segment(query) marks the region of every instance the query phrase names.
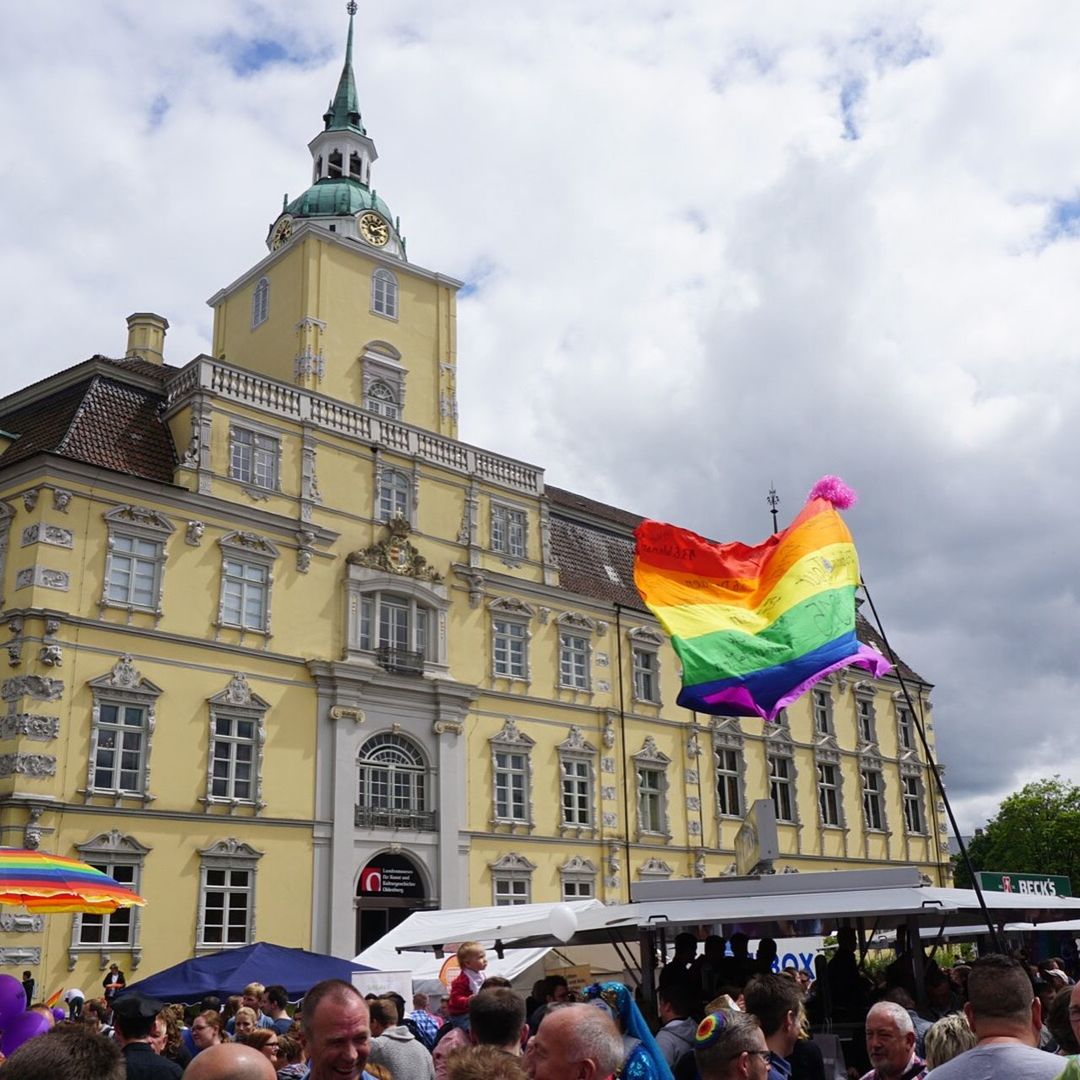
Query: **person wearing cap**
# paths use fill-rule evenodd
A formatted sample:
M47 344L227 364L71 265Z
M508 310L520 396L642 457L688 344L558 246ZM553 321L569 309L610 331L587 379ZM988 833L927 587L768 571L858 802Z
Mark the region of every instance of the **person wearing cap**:
M183 1071L178 1064L156 1054L151 1045L151 1032L157 1015L164 1007L165 1003L136 991L130 991L117 998L113 1004L114 1037L121 1047L125 1062L128 1080L179 1080Z
M739 1012L717 1011L708 1014L697 1027L694 1039L694 1058L701 1080L765 1080L770 1066L770 1051L761 1027L753 1016Z

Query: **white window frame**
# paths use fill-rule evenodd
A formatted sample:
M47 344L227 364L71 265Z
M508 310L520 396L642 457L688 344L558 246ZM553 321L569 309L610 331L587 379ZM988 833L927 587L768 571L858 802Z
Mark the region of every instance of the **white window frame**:
M898 752L901 756L905 754L914 755L917 751L917 739L914 716L904 703L898 702L896 706L897 740Z
M102 968L108 963L111 953L129 954L131 967L136 969L141 961L141 908L134 906L129 908L118 908L115 913L95 914L78 913L73 917L69 950L69 965L73 969L80 955L99 953ZM110 875L136 892L140 892L142 875L146 857L152 851L132 837L114 829L107 833L100 833L83 843L74 845L78 858ZM100 941L82 941L84 928L98 925L101 929ZM110 932L116 924L127 931L125 940L110 940Z
M508 825L513 832L519 825L531 831L534 822L532 756L535 741L519 729L515 718L507 717L502 729L489 740L491 756L492 778L492 825ZM520 787L513 781L520 777Z
M407 637L410 651L423 653L423 667L421 672L408 671L412 675L447 667L447 624L449 608L448 590L445 585L404 573L396 574L350 561L347 566L347 658L370 665L380 663L378 651L383 642L381 636L384 624L383 611L384 601L397 608L407 606ZM425 623L423 635L420 623Z
M422 748L412 739L393 731L374 732L360 747L357 756L357 789L356 824L363 828L415 829L435 831L435 813L428 788L428 766Z
M237 531L226 535L219 540L222 558L217 627L239 630L241 634L254 633L269 639L271 635L271 607L274 578L274 563L279 554L277 548L264 538L245 532ZM247 616L248 594L254 588L262 589L263 596L263 618L258 621L249 621ZM239 617L227 617L226 600L231 602L230 585L240 583ZM246 572L251 569L259 569L264 580L249 579ZM236 574L236 567L244 569L244 574Z
M664 640L660 634L647 627L633 627L626 632L630 642L632 686L633 699L636 704L660 705L662 701L660 683L661 661L661 650ZM649 656L651 666L647 672L639 662L639 658Z
M557 684L560 689L589 694L592 690L592 639L598 628L597 623L586 616L567 611L556 618L556 628L558 635L558 657Z
M416 597L389 589L363 593L360 600L359 647L366 652L376 652L382 648L403 649L420 654L425 662L432 657L432 628L435 622L435 615L429 606ZM397 632L404 627L404 645ZM403 621L397 617L395 613L403 614Z
M124 654L109 673L88 682L93 698L91 717L90 750L85 793L90 796L105 795L113 798L118 807L123 799L139 799L145 804L153 799L150 789L150 767L152 739L156 723L156 703L162 692L161 688L141 676L135 667L131 655ZM97 760L103 737L117 726L102 720L102 707L122 709L137 709L141 714L142 720L139 729L139 752L138 779L135 787L127 788L116 784L99 786ZM114 779L119 777L119 766L114 766ZM119 754L123 748L115 748L115 753Z
M558 745L559 769L560 834L572 834L580 836L594 833L596 828L596 763L597 749L585 739L581 727L571 726L569 737Z
M813 733L815 738L828 737L834 735L833 709L833 701L831 692L827 685L819 684L811 689L810 698Z
M770 797L773 803L777 821L786 824L798 824L798 816L795 778L795 764L793 755L774 748L767 753L767 759ZM790 816L784 813L784 802L786 802ZM773 768L782 765L782 768Z
M635 795L638 838L655 836L671 839L670 816L668 802L670 757L658 748L654 737L650 735L645 737L642 748L631 756L635 771ZM651 805L656 807L656 820L650 820L654 817L646 808Z
M929 830L925 799L925 790L921 770L901 768L901 796L905 831L908 835L919 836L929 836ZM913 826L912 817L914 812L918 819Z
M373 414L392 420L401 420L401 407L393 387L386 380L376 379L371 382L366 392L365 403L366 409Z
M588 859L576 855L571 857L559 867L560 879L560 893L562 901L569 901L597 898L598 867Z
M816 769L818 811L820 825L825 828L844 828L843 795L843 780L841 766L839 760L818 757L815 763Z
M514 598L499 598L488 604L491 615L491 671L493 679L528 682L531 678L530 659L530 621L533 615L533 608Z
M382 466L377 471L374 517L376 521L387 523L399 518L412 523L413 506L414 502L412 481L407 473L400 469Z
M231 480L259 490L280 491L281 438L247 424L231 423L229 430L229 451L228 474Z
M401 362L401 353L389 342L376 340L368 343L364 348L360 358L362 369L362 395L365 409L389 421L400 421L404 414L407 370ZM391 416L382 408L372 408L373 402L383 400L377 391L373 396L373 387L382 382L391 392L397 411L396 416Z
M532 903L532 876L537 866L525 857L516 853L507 853L488 865L492 881L492 905L497 906L514 906Z
M491 525L490 546L492 551L504 555L507 559L520 561L526 557L528 538L528 511L523 507L499 501L492 500L490 506L490 521Z
M199 851L200 859L200 882L195 954L240 947L255 942L256 910L256 883L258 864L264 853L246 843L231 837ZM207 916L210 896L217 893L223 894L221 932L221 941L208 940ZM243 940L227 941L232 925L229 917L234 907L233 897L244 897L245 919L243 925ZM246 873L246 882L233 881L233 873ZM215 880L218 873L225 875L224 885Z
M876 723L877 721L874 686L870 681L863 680L856 683L853 688L853 698L855 714L855 724L856 746L865 746L876 745L877 741Z
M860 777L863 806L863 819L866 832L887 833L884 771L880 762L875 760L866 760L860 763ZM868 780L871 776L877 778L872 785ZM872 812L872 807L876 807L876 814ZM876 816L877 823L873 822Z
M242 806L252 806L257 814L267 807L263 799L263 770L266 733L266 715L270 707L268 702L252 692L245 676L239 672L234 674L225 688L208 699L209 717L206 792L203 798L207 804L223 804L235 808ZM241 746L249 746L251 753L251 771L249 794L245 796L236 795L235 768L237 763L235 752L228 755L230 768L226 778L215 776L217 763L222 760L217 754L219 742L234 750ZM234 726L241 723L250 725L252 730L250 737L221 734L218 730L218 721L225 721ZM226 780L226 791L222 793L214 790L221 778Z
M263 276L258 281L253 289L251 315L251 329L253 330L267 321L269 314L269 295L270 283L267 277Z
M390 270L380 267L372 273L371 309L373 313L394 321L398 320L400 290L396 277Z
M166 544L176 527L168 518L149 508L127 505L103 513L108 535L102 595L99 606L117 608L130 612L139 611L152 612L159 620L162 615ZM134 602L132 594L137 563L150 566L150 596L146 602ZM129 587L127 595L123 597L113 595L114 579L120 574L125 563L128 563ZM124 550L122 544L126 543L150 545L149 551Z
M715 760L715 770L717 794L717 811L719 816L740 819L744 816L742 790L743 783L742 752L734 747L718 746L714 748Z

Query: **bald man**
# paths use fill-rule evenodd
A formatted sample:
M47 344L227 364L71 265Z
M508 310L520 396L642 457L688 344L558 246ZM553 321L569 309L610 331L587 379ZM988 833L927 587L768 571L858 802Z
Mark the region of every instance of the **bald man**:
M236 1043L213 1045L199 1053L185 1071L185 1080L276 1080L276 1073L268 1058L252 1047Z

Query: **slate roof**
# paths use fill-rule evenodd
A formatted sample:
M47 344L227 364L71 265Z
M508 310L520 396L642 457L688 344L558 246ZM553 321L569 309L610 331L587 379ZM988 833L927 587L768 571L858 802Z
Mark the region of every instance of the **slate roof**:
M159 416L165 401L164 382L177 369L137 359L113 360L96 356L86 364L87 377L48 393L5 411L0 402L0 427L17 437L0 457L1 468L45 452L152 481L172 483L177 456L169 430ZM162 392L154 392L140 383L124 380L125 371L162 384ZM102 372L102 364L116 367L116 378ZM39 384L45 388L48 379Z
M605 602L615 603L644 612L647 608L636 589L633 576L634 547L633 530L643 520L641 516L557 487L545 486L550 508L552 549L559 563L559 580L561 588ZM884 642L877 630L860 611L855 615L858 639L888 656ZM897 666L905 680L931 685L900 659Z

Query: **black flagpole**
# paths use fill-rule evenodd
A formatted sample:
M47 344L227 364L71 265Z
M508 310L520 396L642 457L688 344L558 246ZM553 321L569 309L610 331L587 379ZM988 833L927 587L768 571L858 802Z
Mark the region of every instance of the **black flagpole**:
M889 642L865 580L860 580L888 658L891 661L908 709L919 736L928 764L941 797L962 858L974 890L996 952L1003 953L1004 949L988 909L977 877L973 868L956 820L937 765L928 743L920 713L916 710L901 670L899 658Z

